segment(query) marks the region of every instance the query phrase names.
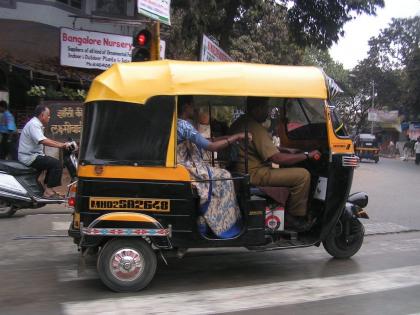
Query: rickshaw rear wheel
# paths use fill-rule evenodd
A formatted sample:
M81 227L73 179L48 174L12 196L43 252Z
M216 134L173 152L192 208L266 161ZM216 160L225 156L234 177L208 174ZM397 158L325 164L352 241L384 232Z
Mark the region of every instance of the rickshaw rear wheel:
M9 202L2 200L0 200L0 218L4 218L13 216L16 213L17 209Z
M342 223L343 222L339 221L332 231L322 243L325 249L329 254L335 258L342 259L349 258L358 252L361 247L363 243L365 231L363 225L357 218L353 218L348 221L349 227L349 231L348 235L344 232L343 225L346 222Z
M102 281L107 287L116 292L133 292L138 291L146 287L154 277L157 266L157 260L156 255L150 245L142 239L127 239L115 238L106 243L100 252L97 262L97 267L99 275Z

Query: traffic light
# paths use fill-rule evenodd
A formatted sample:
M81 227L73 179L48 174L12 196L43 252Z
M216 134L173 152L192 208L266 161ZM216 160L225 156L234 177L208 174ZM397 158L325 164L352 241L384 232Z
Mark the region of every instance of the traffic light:
M152 60L152 38L153 40L152 34L149 30L145 29L144 29L139 32L133 37L133 47L134 47L132 51L132 62L143 61L147 61Z

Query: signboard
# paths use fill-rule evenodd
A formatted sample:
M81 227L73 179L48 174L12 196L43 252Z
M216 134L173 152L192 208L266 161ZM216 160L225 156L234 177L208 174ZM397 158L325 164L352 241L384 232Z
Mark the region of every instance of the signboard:
M82 127L83 107L81 102L69 101L46 101L42 103L50 108L50 113L51 117L49 122L46 128L45 132L47 136L55 140L64 142L71 138L77 142L80 140L80 136Z
M138 13L159 21L168 25L170 25L170 0L137 0Z
M381 110L369 109L368 114L368 121L378 122L389 123L399 123L398 111L385 111Z
M205 35L203 35L203 39L201 48L200 59L202 61L233 61L233 59L227 54L215 43L208 37Z
M410 122L409 124L408 135L411 140L417 140L418 137L420 137L420 122Z
M131 62L132 40L132 36L127 36L104 33L75 30L67 28L61 28L60 33L60 65L84 68L92 68L105 70L115 63L122 62Z

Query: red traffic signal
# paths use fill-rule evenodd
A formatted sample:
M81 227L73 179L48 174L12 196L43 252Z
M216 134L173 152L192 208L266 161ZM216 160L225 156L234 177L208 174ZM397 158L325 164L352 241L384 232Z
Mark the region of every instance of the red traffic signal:
M147 30L145 29L141 31L136 35L135 40L134 46L139 46L143 47L149 45L150 45L151 37L151 33Z
M144 29L139 32L133 37L133 41L132 60L133 62L140 61L149 61L151 58L151 47L152 35L150 31L146 29Z

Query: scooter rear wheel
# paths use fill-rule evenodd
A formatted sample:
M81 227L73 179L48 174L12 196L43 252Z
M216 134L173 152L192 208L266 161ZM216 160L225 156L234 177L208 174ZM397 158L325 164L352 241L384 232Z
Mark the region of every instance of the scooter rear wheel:
M13 216L16 212L17 211L11 203L3 200L0 200L0 218L4 218Z
M343 227L340 220L332 231L323 242L323 246L329 254L335 258L342 259L349 258L358 252L361 247L363 243L365 230L363 225L358 219L354 218L347 222L350 224L349 229L349 235L345 235Z

